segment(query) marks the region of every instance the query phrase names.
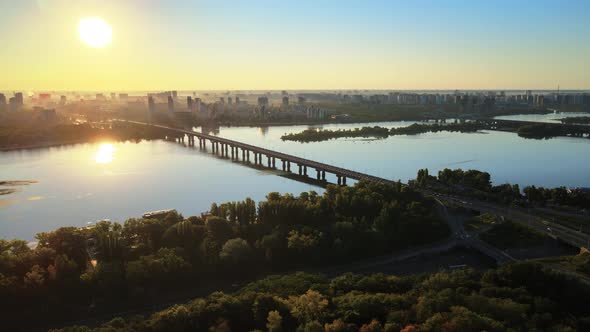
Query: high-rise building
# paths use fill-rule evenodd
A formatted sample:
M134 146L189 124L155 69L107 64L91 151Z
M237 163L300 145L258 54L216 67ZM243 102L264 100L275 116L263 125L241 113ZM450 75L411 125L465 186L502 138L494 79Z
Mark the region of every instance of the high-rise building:
M283 96L282 100L282 104L284 107L288 107L289 105L289 97L287 96Z
M268 98L269 97L263 96L259 97L258 98L258 105L259 107L268 106L269 101Z
M6 109L6 96L4 94L0 93L0 111L5 111Z
M193 100L191 96L187 96L187 109L190 111L194 110L193 109Z
M16 92L13 97L9 98L9 107L11 111L17 111L21 110L24 104L24 98L22 93L20 92Z
M16 101L19 106L23 106L24 104L24 100L23 93L21 92L16 92L15 95Z
M194 101L193 106L194 104L194 112L200 112L202 108L201 99L199 98L195 98Z
M168 110L170 113L174 113L174 101L173 96L168 96Z
M148 109L151 116L155 111L155 102L153 96L148 96Z

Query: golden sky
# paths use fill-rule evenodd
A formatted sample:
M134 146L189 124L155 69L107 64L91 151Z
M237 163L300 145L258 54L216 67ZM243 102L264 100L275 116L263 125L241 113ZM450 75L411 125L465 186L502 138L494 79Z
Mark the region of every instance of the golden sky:
M543 1L534 6L515 5L509 1L468 5L460 1L349 1L231 1L81 0L25 0L0 3L0 12L4 12L6 19L0 21L0 40L2 40L0 90L87 90L98 91L254 89L553 89L559 84L565 89L590 89L590 32L585 15L588 5L583 1L572 1L568 16L552 13L551 6L560 2ZM80 41L77 28L79 20L85 17L101 17L112 27L113 41L104 48L92 48Z

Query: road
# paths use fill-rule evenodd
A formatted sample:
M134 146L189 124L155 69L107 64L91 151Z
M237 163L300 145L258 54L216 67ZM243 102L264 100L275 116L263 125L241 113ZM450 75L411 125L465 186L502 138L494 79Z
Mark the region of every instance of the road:
M449 201L465 208L493 214L503 216L508 219L530 227L553 238L558 238L571 245L581 248L590 248L590 235L581 232L556 223L554 223L537 215L529 213L526 209L515 207L510 207L493 203L480 201L463 197L456 197L448 195L433 193L425 193L428 195L443 200Z

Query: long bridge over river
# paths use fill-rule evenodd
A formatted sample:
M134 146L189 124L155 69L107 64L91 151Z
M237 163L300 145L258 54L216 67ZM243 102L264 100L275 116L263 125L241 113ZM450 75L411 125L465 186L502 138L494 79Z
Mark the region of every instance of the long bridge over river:
M133 121L121 121L119 122L155 127L171 134L169 136L177 138L183 142L186 138L189 146L196 146L197 140L200 149L206 149L209 143L213 153L234 160L240 160L240 154L242 162L250 162L250 157L252 154L254 165L265 167L264 161L266 161L266 167L276 169L276 163L279 158L282 170L286 172L291 172L291 167L293 163L297 166L299 175L304 176L308 176L308 168L313 168L316 172L316 179L322 181L326 181L326 172L336 175L338 185L346 185L347 178L358 180L363 180L377 183L393 185L397 183L391 180L319 162L276 151L271 150L229 139L188 130L141 122Z
M295 156L251 145L237 141L188 130L141 122L133 121L117 120L120 122L157 128L165 132L168 137L173 137L184 143L187 138L189 146L195 146L197 141L200 149L206 149L210 143L212 152L217 155L234 160L240 160L244 162L250 162L251 155L256 166L264 167L263 158L266 157L266 167L276 170L276 159L280 160L282 164L282 171L291 172L291 164L297 165L299 175L308 176L308 168L315 168L317 180L326 181L326 172L336 175L338 185L346 185L347 178L384 184L393 185L397 182L367 174ZM556 224L552 224L551 236L557 237L569 244L581 248L587 248L590 243L590 237L570 228ZM506 211L506 207L489 203L476 203L465 206L469 208L484 212L491 212L495 214L511 215ZM485 119L491 125L518 125L513 121ZM543 232L547 227L542 220L533 225ZM518 218L512 213L516 220L530 220L537 219L527 214ZM581 130L590 130L590 126L584 126ZM519 121L521 125L527 122Z

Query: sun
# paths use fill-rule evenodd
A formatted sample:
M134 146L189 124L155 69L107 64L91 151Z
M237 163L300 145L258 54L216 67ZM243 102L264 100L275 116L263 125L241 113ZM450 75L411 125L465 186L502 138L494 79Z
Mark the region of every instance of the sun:
M111 43L112 37L112 30L110 26L102 19L98 17L81 18L78 25L78 30L80 38L85 44L91 47L96 48L102 48Z
M101 164L108 164L112 162L115 158L113 157L116 150L116 148L111 144L106 143L99 146L99 150L95 153L94 158L95 162Z

